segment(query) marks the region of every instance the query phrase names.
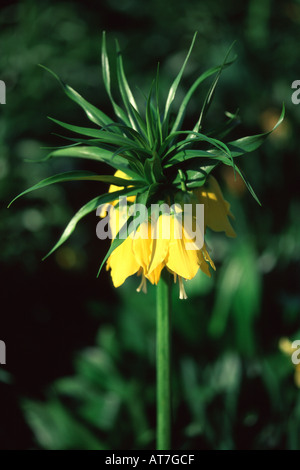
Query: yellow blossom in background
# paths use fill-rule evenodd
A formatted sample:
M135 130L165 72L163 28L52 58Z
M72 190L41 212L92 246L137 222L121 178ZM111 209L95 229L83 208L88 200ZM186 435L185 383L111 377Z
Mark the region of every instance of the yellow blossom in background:
M295 352L297 348L292 346L293 343L287 338L281 338L279 342L279 349L285 354L291 357L294 352ZM294 378L295 383L298 388L300 388L300 363L298 364L293 364L295 369Z

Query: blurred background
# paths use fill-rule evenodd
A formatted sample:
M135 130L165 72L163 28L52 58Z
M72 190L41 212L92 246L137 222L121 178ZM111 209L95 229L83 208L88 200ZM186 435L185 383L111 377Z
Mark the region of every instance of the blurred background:
M87 201L106 190L106 186L95 182L54 185L21 198L9 210L5 207L15 195L47 176L72 169L106 170L104 165L65 159L43 163L27 163L26 159L39 160L48 153L43 147L64 145L57 127L46 116L79 125L88 125L84 113L64 95L56 80L37 64L48 66L87 99L107 113L113 115L101 78L100 56L102 31L107 30L109 50L114 55L114 38L120 41L127 76L134 92L147 91L160 61L162 98L180 68L195 31L199 34L182 82L180 98L196 77L207 68L220 64L230 44L235 40L236 63L223 72L205 129L224 120L224 111L239 112L241 122L229 140L270 130L279 118L283 101L286 106L286 119L261 148L238 161L262 202L261 208L228 168L221 168L215 173L235 216L236 239L227 239L224 234L209 234L209 243L217 270L210 279L201 274L187 284L188 301L179 301L176 285L173 294L173 384L173 449L300 449L300 397L296 371L289 355L280 350L279 343L287 345L281 338L300 339L299 259L300 255L299 146L300 107L291 103L292 81L299 79L300 1L276 0L239 2L159 0L43 1L24 0L17 2L0 2L0 79L6 82L6 104L0 108L0 174L1 298L0 339L6 342L7 365L0 365L0 449L155 449L155 289L150 287L146 298L135 291L139 281L135 276L117 290L113 288L109 274L104 271L96 278L98 267L108 248L108 241L97 240L95 213L81 222L68 242L46 261L40 261L57 240L72 215ZM185 128L190 128L196 120L209 85L207 81L190 104Z

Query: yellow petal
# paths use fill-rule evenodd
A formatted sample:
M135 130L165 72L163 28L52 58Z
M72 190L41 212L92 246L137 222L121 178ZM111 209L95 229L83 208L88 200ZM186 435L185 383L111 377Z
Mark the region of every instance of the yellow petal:
M138 228L136 232L133 236L133 240L132 249L137 262L143 269L145 273L147 273L151 257L151 225L147 222L143 222Z
M131 179L127 174L120 170L117 170L114 175L115 176L119 178L126 179L130 180ZM122 190L125 187L117 186L112 184L109 188L109 193ZM136 197L137 196L129 196L127 199L128 202L134 202ZM118 201L113 201L115 202L111 203L115 205L117 202Z
M153 284L157 285L161 275L161 272L165 265L164 263L160 263L156 268L146 275L147 279Z
M148 276L155 272L154 276L156 285L159 279L161 270L163 269L168 252L169 245L170 239L170 222L171 218L168 214L164 214L160 216L155 224L151 233L152 237L152 250L150 263L148 271Z
M182 226L176 217L171 217L171 239L170 239L168 255L166 265L169 269L173 271L185 279L191 279L195 276L197 272L199 267L198 260L198 250L187 250L185 246L187 240L184 238Z
M210 175L205 185L201 188L195 190L195 194L197 195L199 203L204 205L204 216L205 226L207 226L216 232L223 231L230 237L235 237L236 235L229 221L228 216L233 217L230 211L230 205L224 198L218 182L214 177Z
M118 207L116 208L112 207L109 213L109 224L112 236L113 240L127 221L128 219L128 211L124 209L119 210L121 209ZM123 238L127 235L125 233L125 235Z
M202 251L198 251L198 260L199 266L202 272L206 274L209 277L211 277L211 275L207 261L206 261Z
M118 200L114 200L109 203L103 204L101 211L99 215L101 218L105 217L108 211L110 205L115 206L118 202ZM128 175L122 171L121 170L117 170L114 175L114 176L125 179L130 179ZM109 186L109 188L108 192L110 193L124 189L125 188L121 186L117 186L113 184ZM137 196L130 196L127 198L127 202L134 202L136 197Z
M129 236L124 242L113 251L109 258L107 262L107 269L111 268L111 275L114 286L118 287L123 284L126 279L130 276L134 274L139 270L140 266L136 260L132 250L132 240Z
M215 271L216 269L215 265L210 256L205 245L206 244L204 244L201 250L201 251L206 262L208 262Z

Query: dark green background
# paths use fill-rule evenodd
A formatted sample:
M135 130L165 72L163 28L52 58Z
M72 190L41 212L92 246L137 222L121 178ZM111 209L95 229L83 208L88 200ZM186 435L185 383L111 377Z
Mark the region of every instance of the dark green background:
M109 245L95 237L96 217L91 215L81 222L67 244L45 262L40 261L53 245L74 212L91 198L105 191L106 186L98 183L67 183L47 188L19 200L7 211L6 206L16 194L55 172L77 169L104 171L105 167L66 160L43 163L27 163L23 159L40 159L48 153L41 147L63 145L62 139L52 133L61 132L46 116L80 125L87 125L85 115L64 95L57 82L36 64L47 66L99 108L113 115L102 83L100 63L101 33L106 29L110 52L114 55L114 37L120 41L128 79L135 93L147 92L160 61L162 97L166 97L167 90L180 68L195 31L200 32L180 89L183 94L197 74L222 62L227 49L234 40L238 61L221 78L205 129L224 119L224 112L240 110L241 124L233 133L232 138L268 131L277 121L284 101L286 106L286 120L258 151L239 160L262 203L260 207L231 172L221 168L215 173L235 215L236 240L227 239L223 234L209 234L209 245L218 270L209 280L202 273L187 285L189 300L180 302L176 285L173 300L173 447L177 449L300 449L300 402L291 361L278 350L280 337L300 338L299 247L300 224L299 203L299 137L300 107L291 103L291 83L299 78L300 1L192 1L127 0L71 2L25 1L2 3L0 14L0 78L7 84L7 104L0 109L1 291L0 337L7 345L7 366L0 366L0 449L124 449L155 448L155 289L150 287L147 296L134 292L139 280L135 277L118 290L113 289L109 274L104 271L96 280L98 267ZM186 128L192 127L198 116L208 83L190 104Z

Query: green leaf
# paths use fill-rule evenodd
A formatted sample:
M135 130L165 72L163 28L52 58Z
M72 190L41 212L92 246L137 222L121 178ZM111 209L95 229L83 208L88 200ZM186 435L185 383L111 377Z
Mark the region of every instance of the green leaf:
M158 182L161 182L166 180L165 176L164 176L162 168L160 159L156 153L155 154L151 159L149 158L145 160L144 166L144 170L145 176L147 180L150 184Z
M225 112L225 114L228 118L228 120L227 121L216 128L215 128L210 132L207 133L208 136L213 135L217 137L218 139L222 139L226 136L239 124L240 124L240 119L238 115L239 110L238 110L233 114L229 112Z
M50 158L67 157L80 158L94 160L107 163L113 168L121 170L133 178L137 176L136 172L130 170L126 161L121 155L118 155L114 152L96 147L88 146L70 146L59 149L55 150L49 154L46 158L41 161L46 160Z
M205 160L203 159L208 159L209 161L213 159L217 159L221 161L226 160L228 159L222 155L218 156L212 155L209 151L203 150L183 150L178 152L168 161L168 162L164 164L164 168L168 168L172 167L177 164L183 164L188 161L191 160L200 160L197 165L200 165L200 162Z
M148 205L147 204L149 192L150 187L148 186L145 191L137 195L135 203L136 202L138 204Z
M220 151L218 155L226 155L230 159L232 159L230 150L226 144L221 141L214 138L209 137L203 134L193 131L192 134L195 135L195 139L190 137L191 131L178 131L173 134L170 134L166 140L166 144L170 140L172 140L175 136L183 134L188 134L189 136L188 138L178 143L169 149L167 153L165 154L164 158L171 161L172 157L169 155L178 147L189 145L189 146L196 141L202 141L206 142L215 147Z
M129 103L130 108L132 112L133 113L139 128L141 133L146 140L147 140L147 130L146 125L139 112Z
M39 65L44 69L54 76L58 80L67 96L81 107L85 112L88 118L94 123L102 127L114 122L110 118L104 113L86 100L76 91L68 85L61 80L53 71L43 65Z
M147 99L146 110L146 121L148 140L151 148L153 149L155 145L155 137L156 133L155 130L155 121L154 116L152 110L151 103L152 93L155 82L153 79L153 81L150 88L149 94Z
M272 130L265 133L244 137L234 141L227 143L227 147L229 148L232 157L237 157L254 151L261 146L264 141L282 122L284 118L285 112L285 108L283 104L282 111L278 121ZM218 156L218 151L210 150L208 151Z
M127 196L136 195L143 190L140 188L128 188L110 193L106 193L97 197L90 201L81 208L73 217L65 229L59 240L46 256L42 259L44 260L49 256L68 239L73 232L78 222L84 217L88 214L96 210L99 205L111 202L117 199L121 196Z
M194 189L200 187L204 185L208 176L213 169L220 163L218 162L217 162L210 165L203 166L198 168L199 169L190 169L184 170L184 172L186 179L185 183L187 188L190 189ZM179 188L181 187L181 181L180 176L178 173L173 183Z
M170 88L165 107L163 122L167 122L167 120L169 113L171 105L175 97L177 89L184 71L188 60L192 51L196 37L197 33L195 33L189 50L184 62L177 76L172 84Z
M106 126L101 129L101 131L103 131L109 129L113 127L119 128L123 133L124 134L138 143L143 147L149 150L148 147L148 143L146 138L137 131L131 127L125 125L125 124L118 123L114 123Z
M139 125L136 119L136 114L132 112L133 108L138 114L138 108L133 95L128 84L125 74L123 64L122 57L118 41L116 39L117 61L117 74L120 92L130 121L133 128L138 131L139 129Z
M209 108L212 101L215 90L221 74L225 66L228 57L235 43L236 42L233 42L226 54L223 63L220 67L218 71L217 75L213 81L203 103L203 104L199 118L193 130L197 132L200 129L202 121L203 118L208 111Z
M162 182L166 179L163 173L163 171L160 158L158 156L156 152L151 160L152 162L152 174L154 182Z
M159 143L158 141L159 148L162 144L163 138L163 136L160 113L159 104L159 65L158 63L155 84L155 109L157 128L157 134L159 138Z
M114 133L91 128L87 128L73 125L62 122L53 118L49 117L49 119L62 127L79 134L84 135L95 138L101 142L108 144L114 145L118 147L122 146L130 148L133 148L137 150L141 150L141 145L137 144L132 140L127 137L123 137Z
M45 402L39 402L28 400L23 400L22 406L25 418L32 430L39 445L46 450L73 450L77 449L88 450L107 450L107 445L102 442L89 428L89 426L85 426L82 420L75 419L74 414L69 411L60 401L56 395L55 395Z
M108 95L113 107L114 111L118 118L122 120L126 125L130 126L130 122L126 114L122 108L116 103L113 97L111 92L110 71L109 61L107 52L106 47L106 35L105 30L102 35L102 52L101 56L102 62L102 71L104 84Z
M180 107L175 121L172 128L171 133L173 133L180 129L185 113L188 104L193 94L202 82L207 78L216 73L221 69L222 65L210 69L206 71L198 77L188 91L184 98ZM232 61L225 63L223 67L231 65L234 62Z
M152 166L151 159L146 159L144 165L144 171L145 177L148 183L151 184L155 181L153 178L152 170Z
M282 111L278 121L272 130L265 133L260 134L246 137L230 142L230 146L233 148L232 152L234 156L238 156L244 153L253 151L260 147L264 141L282 122L284 118L285 114L285 106L283 105Z
M166 194L168 194L168 191L166 187L163 183L155 182L151 184L147 192L146 205L148 205L152 203L161 203L166 201Z
M17 199L24 195L28 193L56 183L71 181L80 181L84 180L91 181L99 181L118 186L124 186L122 187L133 186L136 182L138 186L144 186L144 182L138 181L130 180L117 177L110 175L99 175L93 172L81 170L77 170L58 174L47 178L43 180L31 187L27 189L18 195L9 203L8 207Z
M215 300L208 328L209 335L216 339L220 338L225 332L228 325L230 315L234 317L232 323L235 327L235 331L236 345L241 353L250 356L255 352L255 346L254 336L255 328L254 323L255 317L259 311L261 292L261 276L257 264L257 254L250 240L245 239L243 243L236 243L235 248L227 261L222 267L218 281Z
M235 165L235 169L241 177L250 193L259 205L261 206L261 203L256 194L250 183L247 179L243 172ZM224 163L227 164L229 163ZM230 164L229 166L231 166Z
M136 158L142 161L152 155L151 151L145 147L138 147L134 143L133 147L130 143L132 142L129 138L126 145L122 147L114 144L105 142L101 140L93 138L94 139L74 138L56 133L52 135L56 135L62 138L74 142L73 146L82 144L86 146L88 145L95 146L101 149L107 150L112 152L112 158L117 155L121 155L123 159L128 159L128 155L134 153ZM131 132L135 132L132 128Z

